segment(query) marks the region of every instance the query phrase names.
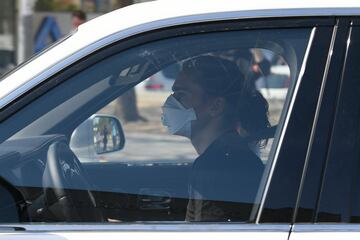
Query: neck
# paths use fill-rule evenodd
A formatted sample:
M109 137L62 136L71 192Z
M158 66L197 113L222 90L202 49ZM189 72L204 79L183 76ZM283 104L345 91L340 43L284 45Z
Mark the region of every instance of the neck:
M230 130L231 129L221 128L207 127L209 128L204 128L201 130L195 133L193 137L191 139L192 144L199 155L200 155L205 152L205 151L209 146L212 142L213 142L219 137L226 132Z

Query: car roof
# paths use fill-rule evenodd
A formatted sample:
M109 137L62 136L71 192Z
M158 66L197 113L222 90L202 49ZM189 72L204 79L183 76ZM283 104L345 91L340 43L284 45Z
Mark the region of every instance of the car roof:
M175 17L199 15L212 13L242 11L239 17L243 18L256 17L298 16L339 15L359 15L360 1L353 1L316 0L312 1L306 0L299 1L279 0L264 1L264 0L241 1L237 0L224 0L220 1L208 0L159 0L150 2L132 5L128 7L116 10L88 22L80 26L78 30L98 29L97 35L113 33L121 30L128 26L165 19L170 19Z
M155 1L132 5L106 14L87 22L79 27L76 33L59 44L23 66L4 78L0 83L0 109L19 96L55 73L92 52L115 41L143 32L170 26L207 21L250 18L298 16L327 16L360 15L360 1L346 0L341 1L329 0L304 0L300 1L278 0L265 1L261 0L242 1L236 0L224 0L220 1L208 0L182 0L178 1L170 0ZM66 58L66 62L59 62Z

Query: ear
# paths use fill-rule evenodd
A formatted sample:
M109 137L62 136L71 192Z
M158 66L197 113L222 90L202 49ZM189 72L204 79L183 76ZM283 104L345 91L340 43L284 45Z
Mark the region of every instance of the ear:
M223 114L225 110L225 106L226 102L224 98L222 97L216 97L216 98L212 100L209 110L209 112L210 116L215 117Z

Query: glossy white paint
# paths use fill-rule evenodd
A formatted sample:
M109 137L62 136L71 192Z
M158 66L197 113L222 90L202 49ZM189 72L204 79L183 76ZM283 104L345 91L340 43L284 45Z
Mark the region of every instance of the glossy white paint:
M232 222L226 223L204 223L194 224L179 222L166 223L162 222L143 223L137 222L139 223L105 224L50 224L33 223L29 224L0 224L0 232L4 232L13 229L14 227L23 228L28 231L42 231L46 232L51 231L82 231L80 230L89 231L94 231L95 229L99 231L140 231L149 232L153 231L172 232L182 231L187 232L202 232L206 231L213 232L245 232L243 231L252 232L289 232L291 226L287 224L258 224L236 223Z
M291 234L289 240L308 240L312 239L321 240L355 240L360 239L360 225L356 224L297 224L293 227L293 231Z
M164 0L137 4L117 10L94 19L82 25L74 35L55 47L28 63L0 82L0 109L13 100L22 94L57 72L76 61L96 50L121 39L144 32L165 27L197 22L233 19L290 16L323 16L346 15L360 15L360 2L348 0L344 1L324 1L320 0L310 1L297 1L277 0L267 1L257 0L249 1L227 0L219 1L203 0L191 1L193 0L171 1Z
M288 234L290 230L290 225L282 224L283 225L269 224L248 224L222 223L218 224L214 223L204 224L186 224L182 223L174 224L146 224L137 223L133 224L94 224L90 225L82 224L70 224L66 225L60 224L53 225L49 224L15 224L13 226L26 228L26 231L10 231L11 228L6 225L0 225L0 230L5 228L6 230L0 231L0 239L12 240L25 239L47 239L51 240L94 239L124 239L129 240L133 239L150 240L163 240L161 239L172 240L189 240L193 239L200 240L210 240L214 239L219 240L223 239L230 240L235 239L258 240L287 240Z
M230 240L280 240L286 240L288 236L287 232L278 233L268 232L120 232L111 232L57 232L39 233L35 232L31 233L0 233L0 239L13 240L52 240L80 240L78 239L95 240L103 239L110 240L120 239L129 240L194 240L219 240L223 239Z
M339 231L335 232L329 231L331 232L316 232L296 233L292 233L290 239L288 240L308 240L312 239L321 240L356 240L360 239L360 232L343 232Z

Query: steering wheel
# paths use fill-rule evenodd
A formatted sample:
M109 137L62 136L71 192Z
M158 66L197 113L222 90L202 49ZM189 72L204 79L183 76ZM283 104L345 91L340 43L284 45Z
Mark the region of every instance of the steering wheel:
M103 219L97 210L95 198L90 190L90 186L80 162L76 156L65 142L57 141L48 146L47 157L47 161L43 175L44 203L46 212L57 221L77 222L78 221L84 222L85 221L102 221Z

